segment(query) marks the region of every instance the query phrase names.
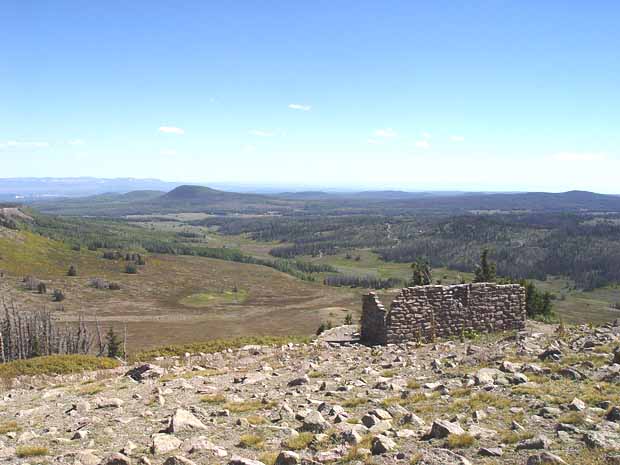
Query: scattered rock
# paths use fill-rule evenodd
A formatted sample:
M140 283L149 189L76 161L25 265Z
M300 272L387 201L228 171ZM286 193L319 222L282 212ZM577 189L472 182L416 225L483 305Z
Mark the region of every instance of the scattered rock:
M176 409L170 419L167 432L171 433L175 433L184 431L205 430L206 426L201 421L188 411L183 409Z
M181 446L182 442L177 438L169 434L163 433L157 433L152 436L152 440L151 449L152 453L156 455L165 454L177 450Z
M446 437L451 434L454 434L458 435L466 433L461 426L457 423L453 423L443 420L435 420L432 425L430 433L428 435L430 438L441 439Z
M536 455L529 456L527 460L527 465L567 465L567 463L560 457L549 452L543 452L543 453Z

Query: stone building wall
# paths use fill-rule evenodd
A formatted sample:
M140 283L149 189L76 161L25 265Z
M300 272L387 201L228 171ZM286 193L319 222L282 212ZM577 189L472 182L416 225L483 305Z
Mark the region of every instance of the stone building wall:
M421 340L427 341L437 337L459 336L466 331L487 332L506 330L521 329L525 326L525 289L518 284L500 285L491 282L446 286L434 285L403 288L393 301L388 311L384 307L374 292L363 296L363 306L361 335L362 341L372 344L382 344Z

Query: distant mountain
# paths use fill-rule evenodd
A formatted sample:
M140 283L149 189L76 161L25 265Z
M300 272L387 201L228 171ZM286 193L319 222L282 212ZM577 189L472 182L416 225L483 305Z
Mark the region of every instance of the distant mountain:
M330 193L314 191L269 195L229 192L203 186L183 185L174 188L166 193L155 190L140 190L124 194L110 193L81 198L55 199L33 202L33 206L46 213L70 215L121 216L129 215L192 212L201 212L213 214L301 214L306 215L331 214L360 214L405 215L421 212L447 213L488 212L500 211L553 212L620 212L620 196L599 194L581 191L573 191L562 193L531 192L527 193L473 193L457 192L447 193L425 192L414 193L398 191L368 191L356 193Z
M28 201L35 199L62 197L81 197L107 193L125 193L135 191L148 190L167 191L182 184L165 182L157 179L146 179L124 178L106 179L89 177L67 178L0 178L0 199L18 199Z

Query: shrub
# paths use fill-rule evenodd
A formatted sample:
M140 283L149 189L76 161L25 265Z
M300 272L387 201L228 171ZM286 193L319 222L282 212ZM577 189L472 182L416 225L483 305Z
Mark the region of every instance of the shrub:
M77 269L75 265L71 265L68 270L67 275L68 276L72 277L77 276Z
M120 284L113 282L109 282L108 285L108 289L111 290L120 290L121 288Z
M333 325L331 321L329 320L325 323L326 322L321 323L321 324L317 330L316 333L317 336L321 334L327 330L332 329Z
M0 364L0 378L5 379L10 379L19 376L31 376L44 374L49 375L55 375L75 373L94 370L115 368L119 365L118 361L106 358L87 355L51 355L22 360L18 360Z
M344 324L347 325L352 325L353 323L353 317L351 313L347 313L347 314L345 317Z
M40 281L37 287L37 292L40 294L46 294L47 292L47 288L45 283L41 282Z
M52 300L56 302L60 302L64 300L65 300L65 296L62 290L56 289L55 288L52 294Z
M125 273L130 274L136 274L138 273L138 269L135 263L127 263L125 267Z

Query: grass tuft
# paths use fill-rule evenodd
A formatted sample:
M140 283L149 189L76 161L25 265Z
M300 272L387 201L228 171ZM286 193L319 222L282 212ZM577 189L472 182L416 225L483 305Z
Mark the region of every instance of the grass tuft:
M8 422L0 423L0 434L5 434L9 432L17 432L21 430L16 421L6 421Z
M472 446L476 443L476 439L472 435L468 433L461 434L450 434L447 439L446 447L450 449L454 449L467 448Z
M263 436L255 434L246 434L241 436L239 442L238 446L242 448L263 449L264 445L265 438Z
M291 450L299 450L306 449L314 439L314 434L310 432L303 432L298 435L288 438L284 443L284 447Z
M16 450L16 456L20 458L45 456L49 454L49 450L47 447L39 446L18 446Z

